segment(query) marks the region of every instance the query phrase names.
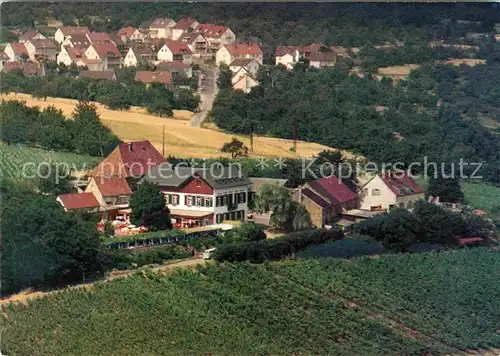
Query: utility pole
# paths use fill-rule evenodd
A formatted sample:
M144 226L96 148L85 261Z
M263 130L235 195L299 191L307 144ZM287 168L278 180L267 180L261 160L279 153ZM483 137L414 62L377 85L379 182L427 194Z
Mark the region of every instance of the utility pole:
M297 151L297 147L298 129L298 124L296 119L294 119L293 124L293 147L295 154Z
M165 127L163 124L162 128L163 130L162 145L162 149L163 157L165 157Z

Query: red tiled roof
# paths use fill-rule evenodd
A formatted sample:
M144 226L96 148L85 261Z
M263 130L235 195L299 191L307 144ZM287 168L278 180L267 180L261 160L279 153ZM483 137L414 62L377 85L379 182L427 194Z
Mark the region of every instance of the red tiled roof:
M21 41L25 41L33 39L40 34L38 32L34 30L29 30L22 34L23 35L19 36L19 40Z
M154 83L169 84L171 81L171 73L167 71L137 71L136 73L135 80L138 81L148 84Z
M178 40L188 44L192 44L195 43L196 39L199 37L203 38L203 41L206 42L206 40L202 33L196 32L192 32L188 33L184 33Z
M76 34L90 34L88 27L60 27L59 29L61 30L64 36L66 36Z
M3 60L9 60L9 56L3 52L0 52L0 59Z
M88 35L88 36L92 43L109 43L113 44L113 40L111 38L108 33L104 32L93 32Z
M297 49L296 47L292 46L277 46L275 55L278 57L285 56L283 55L289 54L293 56L295 56Z
M173 20L169 18L157 18L150 24L149 25L150 28L166 28Z
M302 190L302 194L306 196L315 202L315 203L323 208L328 208L330 205L330 203L312 191L306 188Z
M262 55L262 51L260 47L256 44L240 44L232 43L234 44L229 44L224 46L229 52L230 54L235 55L244 55L249 54L258 55Z
M337 57L337 56L336 52L332 51L323 52L319 51L321 52L314 52L310 54L309 59L311 61L328 61L326 62L332 61L336 61Z
M116 176L110 177L99 176L94 178L98 189L103 197L109 197L123 195L132 195L132 192L125 178Z
M64 47L71 59L76 60L85 58L85 50L84 48L76 47L71 47L67 46L65 47Z
M231 62L229 66L232 67L232 66L245 67L249 65L252 61L256 62L258 64L254 59L250 58L238 58Z
M191 26L196 20L190 18L186 18L178 21L173 28L175 29L179 29L186 30L191 27Z
M101 206L93 193L81 193L79 194L67 194L59 195L58 197L64 207L68 210L96 208Z
M24 53L28 54L27 53L27 50L24 43L10 43L7 45L10 45L15 55L20 55Z
M331 175L333 176L324 177L314 181L308 183L308 186L326 198L332 201L332 198L340 203L345 203L357 199L357 195L353 192L335 176Z
M425 193L424 192L423 188L418 185L415 181L404 172L397 173L395 174L391 172L385 172L380 175L385 184L398 196L402 196Z
M153 49L150 45L146 45L142 44L140 45L135 45L131 47L136 57L142 55L149 55L154 56L156 52Z
M103 64L103 61L99 59L92 59L82 58L82 61L87 65L99 64Z
M192 52L186 43L185 43L178 41L171 40L167 40L165 44L170 50L173 54L173 55L188 54L192 54Z
M119 36L123 36L130 37L136 30L137 29L131 26L129 26L124 28L123 28L118 31L117 34Z
M93 175L96 176L102 175L109 176L116 175L114 176L135 177L139 177L147 173L148 169L166 161L164 157L158 152L151 142L146 140L147 141L138 141L127 143L120 143L114 151L108 155L104 161L94 170Z
M59 48L58 44L57 44L53 41L49 39L30 39L29 42L34 46L36 50L47 49L53 49L55 50Z
M195 29L200 32L205 36L211 38L219 38L229 29L227 28L228 27L211 24L201 24Z
M462 246L469 243L483 242L484 240L483 238L479 237L470 237L468 238L464 238L458 239L458 242L460 246Z
M87 35L83 34L71 34L69 40L74 46L78 47L82 47L89 48L87 47L91 45L91 42Z
M167 68L171 67L178 68L186 69L190 68L190 65L186 63L179 61L174 61L166 62L168 61L164 61L156 64L156 68Z
M40 65L37 63L30 62L26 63L18 62L5 62L3 66L3 72L7 73L13 71L18 70L22 70L25 75L37 75L42 73L42 69Z
M96 51L100 57L120 57L120 53L118 49L115 44L109 43L99 43L95 44L92 44L92 46Z

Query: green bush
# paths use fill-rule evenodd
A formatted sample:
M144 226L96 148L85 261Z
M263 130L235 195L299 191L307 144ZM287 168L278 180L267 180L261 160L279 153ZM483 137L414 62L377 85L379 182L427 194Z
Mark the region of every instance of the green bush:
M302 250L310 245L319 244L332 239L343 239L343 232L337 229L330 230L318 229L304 231L295 233L279 238L268 240L264 240L253 242L246 242L218 245L214 255L214 259L219 262L224 261L236 262L245 261L249 261L255 263L259 263L268 260L278 260Z
M159 264L171 259L181 259L191 257L193 254L190 249L177 245L168 245L170 246L153 248L147 250L137 251L125 249L112 249L108 250L106 258L107 259L106 263L108 270L117 269L121 270L126 269L130 269L134 267L139 267L152 264Z

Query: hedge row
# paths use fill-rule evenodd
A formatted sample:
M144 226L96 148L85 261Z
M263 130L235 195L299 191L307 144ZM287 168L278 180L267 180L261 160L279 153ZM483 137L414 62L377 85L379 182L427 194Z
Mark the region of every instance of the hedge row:
M328 230L322 229L315 229L306 231L298 232L279 238L250 242L227 244L218 246L213 258L218 262L225 261L233 262L248 261L255 263L262 262L268 260L278 260L304 249L311 245L319 244L332 239L338 240L343 238L343 232L337 229Z
M167 260L187 258L193 256L193 251L179 246L170 245L170 246L154 248L140 251L128 250L108 250L106 257L106 266L108 270L117 269L121 270L153 264L161 264Z

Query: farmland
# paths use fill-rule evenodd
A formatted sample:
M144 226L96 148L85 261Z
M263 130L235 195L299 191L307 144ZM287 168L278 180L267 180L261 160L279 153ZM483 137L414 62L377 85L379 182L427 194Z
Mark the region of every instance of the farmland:
M90 291L72 289L21 305L3 306L2 353L14 354L87 355L91 354L142 355L166 354L171 355L201 354L232 355L281 354L390 355L461 354L470 349L482 349L481 354L488 354L485 350L500 346L500 285L497 280L500 267L500 254L483 248L432 254L404 255L386 255L375 258L366 257L349 260L326 258L255 265L241 264L207 265L196 272L184 270L166 276L150 273L98 284Z
M495 186L484 182L477 183L471 182L462 182L462 190L464 194L465 198L467 204L476 209L482 209L488 212L494 212L500 215L500 187Z
M174 116L177 120L162 118L147 114L143 108L132 108L128 111L122 111L110 110L101 104L95 103L103 123L123 140L128 141L148 139L162 152L163 125L165 129L166 155L181 157L215 158L228 155L221 152L220 149L224 143L231 140L232 135L216 130L201 128L190 127L187 118L191 118L188 111L174 111ZM291 140L267 137L254 137L254 153L250 156L259 157L311 157L327 147L319 144L306 142L298 142L296 154L289 150L293 145ZM53 105L60 109L68 116L73 112L76 100L49 97L46 101L34 98L26 94L11 94L0 96L3 99L11 99L24 100L30 106L38 106L42 108ZM249 138L236 135L245 145L250 146Z
M37 167L43 162L58 164L67 164L69 168L75 171L82 171L95 167L99 162L101 158L87 156L66 152L47 151L42 149L25 147L12 145L0 144L0 179L14 178L18 179L22 177L28 178L34 174Z

